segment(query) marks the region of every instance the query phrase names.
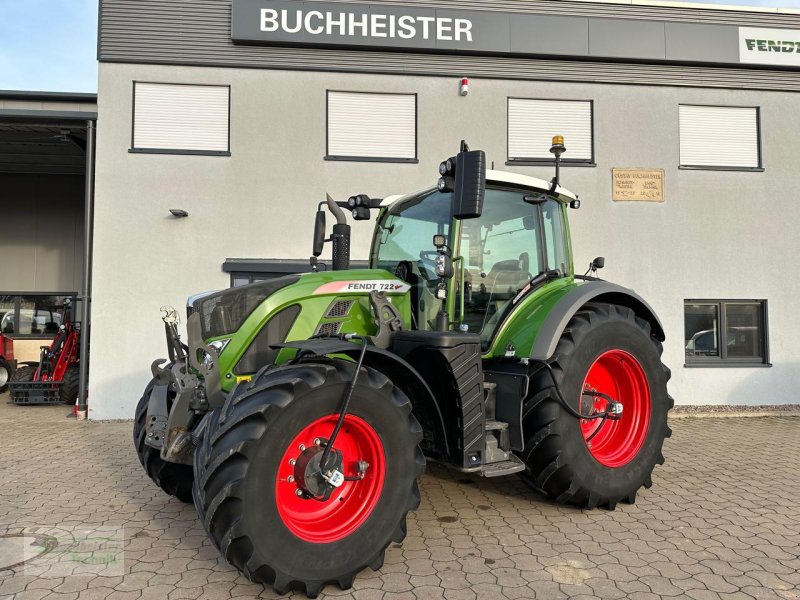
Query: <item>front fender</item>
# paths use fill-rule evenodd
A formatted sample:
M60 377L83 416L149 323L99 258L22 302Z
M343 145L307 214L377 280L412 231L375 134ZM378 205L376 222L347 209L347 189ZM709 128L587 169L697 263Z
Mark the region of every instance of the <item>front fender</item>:
M634 291L610 282L597 280L587 282L576 287L561 298L548 314L534 341L530 357L539 360L547 360L552 357L560 337L572 317L588 302L601 302L625 306L632 309L637 316L650 323L652 335L658 340L663 342L665 338L663 326L651 306Z
M367 349L364 360L364 365L383 373L401 390L411 399L414 414L423 426L424 436L423 442L426 455L436 458L444 459L450 456L450 452L442 410L429 386L418 372L407 362L389 351L370 345ZM310 355L322 356L335 355L344 355L354 360L358 360L362 347L358 344L334 338L317 338L280 344L272 347L296 349L298 358Z

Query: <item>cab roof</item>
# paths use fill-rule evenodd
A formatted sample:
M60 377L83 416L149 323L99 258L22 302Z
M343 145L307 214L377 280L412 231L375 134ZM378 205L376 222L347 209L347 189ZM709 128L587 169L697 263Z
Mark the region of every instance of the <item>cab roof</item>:
M493 170L487 170L486 175L487 184L491 183L525 188L534 191L550 193L550 183L544 180L537 178L507 171ZM381 203L382 207L390 206L400 199L416 195L436 188L427 188L429 189L417 191L411 194L403 194L387 196ZM555 194L560 200L567 202L577 199L577 195L561 186L557 186Z

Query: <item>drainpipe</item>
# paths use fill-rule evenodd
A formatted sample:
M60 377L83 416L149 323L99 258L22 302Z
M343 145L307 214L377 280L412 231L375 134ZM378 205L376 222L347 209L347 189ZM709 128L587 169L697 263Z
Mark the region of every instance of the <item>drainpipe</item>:
M81 296L81 318L79 392L77 404L77 420L86 420L88 409L89 339L90 326L91 278L94 189L95 153L95 120L88 120L86 125L87 129L86 148L85 202L84 213L84 254Z

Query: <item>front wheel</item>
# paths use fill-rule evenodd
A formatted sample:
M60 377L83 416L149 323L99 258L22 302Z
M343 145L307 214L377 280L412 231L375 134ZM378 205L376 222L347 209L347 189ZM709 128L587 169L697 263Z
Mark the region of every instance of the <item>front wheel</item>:
M64 374L59 391L61 402L68 405L74 405L78 399L79 391L80 368L78 364L73 364L68 366Z
M355 575L366 567L381 568L387 544L404 540L407 513L417 507L420 499L417 479L426 465L419 447L423 431L412 414L409 399L382 374L367 367L361 370L344 423L332 447L344 481L337 487L320 485L318 464L325 444L334 429L341 400L353 376L354 365L343 361L289 364L266 372L253 382L238 387L224 406L211 414L203 440L196 450L194 500L207 532L227 560L254 581L271 584L280 595L296 586L314 598L328 582L336 582L343 590L351 587Z
M155 381L151 379L139 401L136 408L133 431L133 441L140 462L151 480L168 495L173 496L186 503L192 502L193 471L191 466L187 465L167 462L162 459L158 450L146 444L147 426L147 411L151 394L155 385Z
M625 307L598 303L587 305L577 312L564 331L550 362L563 399L583 415L602 413L609 407L608 397L620 404L621 413L607 418L579 419L569 413L556 399L551 382L544 371L540 372L540 391L527 401L523 409L523 421L526 443L522 457L528 467L524 477L537 489L559 502L591 508L599 506L613 509L619 501L634 503L639 488L652 486L651 474L656 464L663 464L662 445L671 432L667 424L667 413L674 404L665 387L671 373L661 362L661 344L651 336L650 325Z

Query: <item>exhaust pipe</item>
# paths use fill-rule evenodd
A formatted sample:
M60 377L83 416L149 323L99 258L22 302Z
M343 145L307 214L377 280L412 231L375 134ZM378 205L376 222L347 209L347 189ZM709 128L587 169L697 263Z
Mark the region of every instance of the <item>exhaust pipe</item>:
M336 203L328 193L326 201L328 208L336 219L337 223L333 225L332 242L332 269L336 271L349 269L351 228L346 222L346 218L344 212Z

